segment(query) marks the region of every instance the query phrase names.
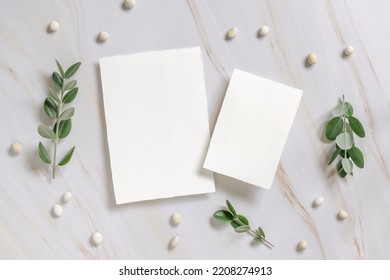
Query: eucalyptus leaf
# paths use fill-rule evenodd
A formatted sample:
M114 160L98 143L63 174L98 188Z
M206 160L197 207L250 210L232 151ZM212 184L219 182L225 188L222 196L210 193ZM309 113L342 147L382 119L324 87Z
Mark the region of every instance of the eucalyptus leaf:
M61 121L59 125L58 135L60 139L62 139L69 135L70 132L72 127L72 123L71 119L67 119L69 120ZM56 130L56 125L54 130L55 132Z
M237 215L237 217L241 223L243 223L245 225L249 225L249 222L247 218L242 215Z
M341 102L333 109L332 114L335 117L341 116L345 114L349 109L351 105L347 102Z
M348 151L348 155L349 153L350 157L357 167L362 168L364 168L364 157L362 152L361 151L361 150L354 146L349 150Z
M349 108L346 113L347 117L349 117L353 115L354 110L352 105L348 103L350 105Z
M232 205L229 201L230 200L226 200L226 203L227 207L234 217L237 216L237 213Z
M258 231L259 235L263 238L265 238L265 234L264 230L260 227L258 227Z
M332 155L330 160L329 161L328 165L329 165L335 160L342 150L341 150L338 146Z
M58 63L57 59L55 59L57 66L58 69L60 73L61 77L63 77L64 79L65 75L63 68L59 62Z
M66 105L67 104L73 101L77 95L78 91L78 87L76 87L72 89L67 93L66 93L63 99L63 101Z
M67 79L74 75L79 68L81 64L81 62L77 62L79 63L76 63L71 66L66 70L65 74L65 78L67 78Z
M343 150L348 150L352 148L353 144L353 139L352 135L348 132L344 132L340 134L336 137L336 142L339 147Z
M75 149L75 147L72 147L68 152L60 161L58 164L60 166L66 165L71 159L74 151Z
M61 89L62 89L63 83L63 79L57 72L53 72L52 77L52 79L55 85Z
M250 227L247 225L242 225L236 228L235 229L236 232L238 233L242 233L246 232L250 230Z
M334 141L338 135L342 132L343 126L343 119L340 117L333 117L328 123L326 127L325 134L327 139L331 141Z
M66 109L60 116L58 120L59 122L62 121L69 119L74 116L74 111L75 111L73 107Z
M60 100L58 96L53 90L54 89L49 88L49 93L50 97L52 97L58 104L60 101Z
M353 168L353 164L351 160L347 158L343 158L341 162L342 162L342 166L344 171L348 174L350 174L351 173Z
M69 90L73 88L77 85L77 81L76 80L73 80L66 82L63 87L64 92L65 90Z
M258 237L255 237L253 240L256 242L260 243L264 242L264 240Z
M52 139L53 140L57 138L57 137L53 130L49 127L41 124L41 125L38 126L38 133L43 137L48 139Z
M348 117L348 119L349 125L354 133L358 136L362 138L365 137L365 131L362 124L361 123L358 119L352 116L350 117Z
M347 174L344 170L342 166L342 161L339 161L337 165L337 171L340 177L342 178L346 177Z
M217 210L213 215L214 218L219 221L224 222L229 222L229 223L233 221L233 214L226 210Z
M234 229L242 225L235 221L232 221L231 223L230 221L230 224Z
M47 152L45 148L41 142L39 142L38 148L38 152L39 156L43 162L48 163L46 164L51 164L51 160L50 157Z
M48 116L52 119L56 119L58 116L58 107L55 101L52 97L48 97L45 99L44 106L44 110Z

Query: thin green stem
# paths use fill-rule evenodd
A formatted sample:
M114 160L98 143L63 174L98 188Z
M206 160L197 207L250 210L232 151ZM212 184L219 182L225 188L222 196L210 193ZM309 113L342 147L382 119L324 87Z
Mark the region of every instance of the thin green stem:
M250 227L249 231L253 236L259 238L263 240L266 245L272 248L275 246L271 243L258 233L252 229ZM246 225L245 224L241 222L238 218L235 217L234 220L236 222L242 226L242 225Z
M63 96L64 92L61 88L60 95L60 100L59 104L58 115L56 119L55 125L56 129L55 128L56 139L53 140L54 144L54 149L53 162L52 167L53 179L55 179L56 168L57 166L56 161L57 149L57 145L59 138L59 125L58 118L61 114L63 103Z
M347 130L346 121L346 113L344 113L343 116L343 124L344 132L345 134ZM344 107L345 101L345 97L343 93L342 98L342 102ZM347 158L347 152L348 151L344 150L344 158Z

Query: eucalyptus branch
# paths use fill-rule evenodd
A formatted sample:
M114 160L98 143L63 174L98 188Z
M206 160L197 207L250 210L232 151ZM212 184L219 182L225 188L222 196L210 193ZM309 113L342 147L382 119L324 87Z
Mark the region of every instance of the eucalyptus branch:
M64 71L60 63L56 60L57 67L59 72L53 72L52 76L53 88L49 88L49 97L46 98L44 104L44 110L47 116L54 121L53 127L41 124L38 127L38 133L44 138L52 140L54 145L53 154L53 160L52 160L43 144L39 141L38 150L38 154L43 162L51 165L53 180L55 177L57 167L65 165L71 160L75 147L71 148L57 164L57 146L60 140L68 136L71 130L72 126L71 118L73 117L75 109L72 106L63 110L63 106L72 102L76 97L78 92L77 81L75 80L67 80L70 78L77 72L81 64L80 62L74 64Z
M340 103L332 111L333 118L328 123L325 129L325 135L328 140L336 142L336 150L334 151L328 164L329 166L339 155L341 158L337 165L337 171L340 177L344 178L348 174L353 175L353 164L360 168L364 168L364 157L362 151L355 146L353 135L354 134L362 138L365 137L365 131L360 121L355 117L353 115L354 110L351 104L345 101L344 94Z
M248 232L254 237L253 241L263 243L272 248L274 245L265 239L265 234L262 228L260 226L256 231L250 228L248 219L242 215L238 214L230 202L226 199L226 203L228 210L219 210L214 213L213 216L216 220L226 223L230 223L230 224L234 229L237 233L241 233Z

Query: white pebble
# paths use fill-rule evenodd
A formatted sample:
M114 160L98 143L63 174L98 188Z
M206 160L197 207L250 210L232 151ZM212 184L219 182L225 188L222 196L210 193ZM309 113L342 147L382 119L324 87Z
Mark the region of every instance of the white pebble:
M176 212L175 211L172 215L171 219L174 225L179 225L181 223L182 219L182 217L180 213Z
M55 204L52 209L52 212L55 217L61 217L63 213L62 207L60 205L56 204Z
M229 29L226 35L226 39L232 39L236 37L238 33L238 28L234 27L233 27Z
M298 243L298 247L297 245L299 251L305 250L307 248L308 244L306 240L302 240Z
M344 220L344 219L348 218L348 213L344 210L342 210L338 212L338 217L340 220Z
M316 198L313 202L313 207L318 207L323 204L324 200L324 197L322 196L320 196Z
M134 0L124 0L123 6L128 9L129 9L133 8L136 4L136 1Z
M92 234L91 238L94 244L96 245L100 245L102 242L103 241L103 237L101 233L100 232L96 232Z
M49 25L49 30L50 32L54 32L58 30L59 28L59 23L56 21L52 21Z
M269 32L269 26L265 25L263 25L260 29L258 33L259 36L261 37L266 36Z
M69 202L72 198L72 194L70 192L66 192L63 194L62 201L65 203Z
M23 149L21 144L16 142L11 145L11 150L13 154L19 154L21 153Z
M171 248L175 248L179 243L180 241L180 237L178 236L174 236L170 241L169 247Z
M104 42L107 40L108 40L109 36L109 33L105 31L103 31L99 33L98 38L99 41Z
M349 45L350 46L347 46L344 50L344 54L347 56L349 56L353 54L355 50L354 47Z
M317 64L318 59L316 54L312 52L308 54L307 58L307 62L311 65L315 64L316 62Z

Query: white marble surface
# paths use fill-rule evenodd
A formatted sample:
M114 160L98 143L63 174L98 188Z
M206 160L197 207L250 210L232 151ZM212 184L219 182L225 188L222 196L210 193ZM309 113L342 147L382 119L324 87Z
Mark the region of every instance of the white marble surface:
M297 259L390 259L390 243L387 236L390 231L390 75L389 70L390 54L387 50L390 43L390 2L386 0L371 1L253 0L232 1L204 0L139 0L133 10L123 10L121 1L88 0L84 1L18 1L2 0L0 7L0 259ZM258 188L216 174L216 193L115 206L109 167L104 117L102 106L98 59L103 56L200 45L204 59L211 131L214 126L231 73L236 67L304 90L304 96L286 145L271 191ZM42 112L42 103L46 95L51 73L55 68L54 57L66 65L81 60L83 64L78 76L80 90L75 104L76 112L72 134L59 146L64 150L75 144L77 149L71 163L59 171L55 181L51 181L49 169L39 161L36 152L37 144L41 139L36 130L38 123L47 121ZM332 108L343 93L354 106L356 114L366 127L367 138L358 141L366 156L366 169L356 171L354 177L343 180L334 175L334 168L326 166L329 152L333 147L321 140L323 128ZM213 221L210 214L222 207L226 198L230 199L238 209L250 219L253 225L262 225L275 249L251 244L249 236L235 234L230 227ZM64 214L59 220L52 217L50 211L65 191L71 191L75 198L63 207ZM305 56L312 51L317 53L319 61L314 67L306 68L304 64ZM97 248L90 243L90 236L96 230L104 235L103 243ZM183 222L174 228L170 223L170 215L176 211L182 212ZM228 42L224 40L225 32L233 26L239 29L238 37ZM23 154L10 155L9 148L16 140L24 146ZM57 33L46 33L46 27L54 19L61 25ZM357 50L350 58L342 58L342 51L350 43ZM109 31L109 41L99 44L95 40L101 30ZM265 24L270 25L270 33L264 38L257 38L258 29ZM335 218L340 208L349 211L349 218L341 223ZM169 240L176 235L181 236L181 243L173 250L168 249ZM326 197L321 208L313 209L310 204L319 195ZM296 245L302 239L308 240L308 248L302 252L296 252Z

